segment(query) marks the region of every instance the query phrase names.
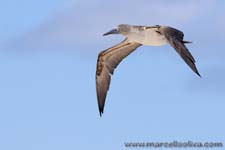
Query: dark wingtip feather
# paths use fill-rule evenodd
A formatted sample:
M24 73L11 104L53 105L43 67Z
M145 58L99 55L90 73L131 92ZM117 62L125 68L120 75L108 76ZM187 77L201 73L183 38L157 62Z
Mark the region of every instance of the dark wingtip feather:
M201 78L202 78L202 77L197 68L194 62L193 64L194 66L190 68Z
M100 117L102 117L103 112L103 108L99 108Z
M201 75L198 71L197 69L195 73L201 78L203 77Z

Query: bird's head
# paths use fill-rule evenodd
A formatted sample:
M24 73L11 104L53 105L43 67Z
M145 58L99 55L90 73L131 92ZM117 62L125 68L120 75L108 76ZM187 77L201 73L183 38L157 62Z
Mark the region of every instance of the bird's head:
M105 36L112 34L121 34L126 35L126 32L127 34L130 30L131 26L126 24L121 24L119 25L115 28L111 30L110 31L105 33L105 34L102 35Z

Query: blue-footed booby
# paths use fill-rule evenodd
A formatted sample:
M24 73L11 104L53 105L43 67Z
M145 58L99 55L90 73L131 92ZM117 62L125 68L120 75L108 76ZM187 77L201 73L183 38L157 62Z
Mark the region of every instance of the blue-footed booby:
M201 77L195 65L195 60L185 45L187 43L191 43L191 42L183 40L184 34L180 31L174 28L167 26L162 26L158 25L152 26L139 26L135 25L121 24L114 29L102 35L104 36L112 34L122 34L126 38L120 43L99 53L97 62L96 77L96 88L98 104L100 116L102 115L104 108L106 96L109 89L110 82L112 73L113 74L114 70L123 59L135 50L142 45L155 46L161 46L166 44L170 44L177 52L185 62L197 75Z

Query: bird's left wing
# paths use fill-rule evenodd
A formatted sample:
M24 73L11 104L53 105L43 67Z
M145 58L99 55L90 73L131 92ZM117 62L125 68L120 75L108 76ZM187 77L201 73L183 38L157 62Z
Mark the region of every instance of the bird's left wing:
M178 53L186 63L197 75L201 77L200 73L199 73L195 64L195 60L194 58L187 48L184 44L186 43L190 43L192 42L184 41L183 40L183 32L180 31L176 29L169 27L162 27L158 30L160 31L159 33L164 35L167 40L170 44Z
M98 104L100 115L103 113L106 96L109 88L111 78L111 74L113 74L114 70L123 59L124 58L134 51L134 50L140 46L141 46L141 44L132 42L128 42L128 41L126 38L125 40L118 44L110 48L99 53L97 62L96 77L96 90L97 94Z

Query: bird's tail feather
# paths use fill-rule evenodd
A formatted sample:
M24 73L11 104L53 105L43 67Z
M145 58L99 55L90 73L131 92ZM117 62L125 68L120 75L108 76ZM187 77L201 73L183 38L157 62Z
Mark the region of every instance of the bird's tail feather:
M193 42L190 41L181 41L185 44L189 44Z

